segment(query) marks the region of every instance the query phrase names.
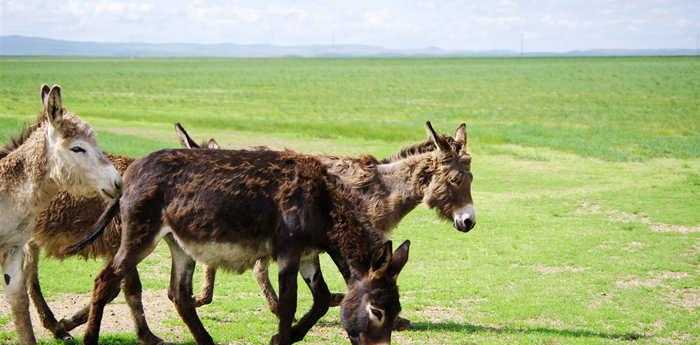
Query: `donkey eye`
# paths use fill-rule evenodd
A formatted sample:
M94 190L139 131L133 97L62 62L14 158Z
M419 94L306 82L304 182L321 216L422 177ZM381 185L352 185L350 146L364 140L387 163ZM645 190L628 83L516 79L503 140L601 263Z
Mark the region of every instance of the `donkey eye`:
M458 185L462 182L463 176L462 174L456 174L449 179L450 183L455 184L453 185Z
M86 150L78 146L73 146L75 147L70 148L71 151L77 153L85 153L86 151Z

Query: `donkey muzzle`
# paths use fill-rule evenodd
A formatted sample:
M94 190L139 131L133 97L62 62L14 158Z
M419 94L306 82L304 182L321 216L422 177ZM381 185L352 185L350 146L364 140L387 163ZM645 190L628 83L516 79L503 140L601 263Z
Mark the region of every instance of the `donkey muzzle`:
M113 185L108 188L100 188L100 193L102 197L108 200L112 200L120 197L122 193L123 183L120 176L118 174L117 177L113 182Z
M476 224L475 222L469 219L464 219L466 220L455 220L454 223L454 227L458 230L464 232L469 232Z
M476 214L473 205L469 204L455 211L453 217L453 224L456 229L463 232L468 232L473 229L476 224Z

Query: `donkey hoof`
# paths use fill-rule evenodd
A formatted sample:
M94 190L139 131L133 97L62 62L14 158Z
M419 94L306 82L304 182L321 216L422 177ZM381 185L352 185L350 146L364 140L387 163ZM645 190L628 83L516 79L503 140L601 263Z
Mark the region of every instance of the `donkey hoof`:
M76 343L75 339L69 334L65 332L62 333L64 334L58 334L57 333L56 338L66 343Z
M53 333L55 338L67 343L71 343L75 342L74 338L67 332L65 330L62 326L63 325L58 325L60 326L56 328Z
M276 334L271 338L270 345L279 345L281 344L279 338L279 334Z
M398 331L403 331L408 330L411 326L411 321L407 319L401 317L397 317L396 322L395 320L393 330Z
M166 344L165 341L158 337L152 334L142 338L139 342L142 345L162 345Z

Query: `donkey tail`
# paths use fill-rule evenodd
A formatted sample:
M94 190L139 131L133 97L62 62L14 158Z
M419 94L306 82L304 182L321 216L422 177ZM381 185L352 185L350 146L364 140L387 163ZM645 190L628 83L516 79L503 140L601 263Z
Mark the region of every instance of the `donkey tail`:
M100 237L111 220L116 216L119 211L120 198L114 198L108 205L95 224L91 233L87 237L76 243L68 247L63 251L65 255L74 255L80 252L87 246L91 244Z

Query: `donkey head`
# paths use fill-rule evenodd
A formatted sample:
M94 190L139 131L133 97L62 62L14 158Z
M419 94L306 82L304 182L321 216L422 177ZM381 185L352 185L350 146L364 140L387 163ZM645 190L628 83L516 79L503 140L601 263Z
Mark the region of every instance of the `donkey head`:
M462 124L457 128L453 143L449 143L445 138L436 133L428 121L426 125L428 135L437 148L432 154L435 163L432 176L424 195L423 201L431 208L435 208L440 216L452 221L455 228L460 231L467 232L476 225L476 215L471 195L471 185L474 177L470 171L471 156L467 151L467 140L466 125Z
M218 149L220 148L219 144L214 140L216 139L211 138L206 142L198 144L192 139L188 133L180 123L175 124L176 133L183 147L193 149L197 148Z
M398 276L408 259L410 242L406 240L392 255L392 244L389 240L372 254L372 260L370 269L365 276L351 284L341 305L341 321L353 345L389 344L394 323L401 309L397 281Z
M77 116L69 112L63 107L60 86L56 85L50 88L44 84L41 89L41 97L43 105L43 118L46 123L46 138L47 166L51 180L55 182L60 188L77 195L93 194L96 189L103 197L112 199L118 197L121 193L122 179L113 165L98 146L92 128Z

